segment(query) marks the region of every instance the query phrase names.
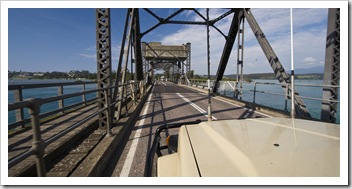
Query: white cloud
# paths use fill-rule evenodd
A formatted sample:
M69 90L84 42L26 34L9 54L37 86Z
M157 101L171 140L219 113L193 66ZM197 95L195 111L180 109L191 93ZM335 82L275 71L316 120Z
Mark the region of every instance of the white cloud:
M96 54L77 54L80 56L86 58L92 59L96 59Z
M317 60L312 57L308 57L304 59L303 62L309 62L307 63L312 62L317 62L315 61Z
M84 49L84 53L80 53L76 55L78 55L85 58L92 59L96 59L96 46L90 46ZM120 52L120 45L117 45L114 43L113 42L111 51L112 55L112 60L118 60Z

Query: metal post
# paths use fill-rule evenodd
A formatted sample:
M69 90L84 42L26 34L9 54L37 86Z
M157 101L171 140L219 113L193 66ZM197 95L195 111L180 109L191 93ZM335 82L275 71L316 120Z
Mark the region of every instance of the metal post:
M285 84L286 87L285 92L286 96L285 94L285 106L284 110L287 111L288 111L287 106L289 95L289 93L288 84Z
M191 43L188 42L186 45L187 53L186 67L188 75L187 77L190 79L191 77Z
M238 99L236 98L238 98L238 94L237 83L239 82L235 81L234 84L234 98Z
M112 136L113 136L111 132L111 123L112 119L107 119L106 129L107 133L107 136L111 137ZM105 104L106 109L106 113L107 115L111 115L110 113L110 109L111 110L109 106L111 104ZM108 101L108 90L109 90L111 89L106 89L105 96L105 100Z
M23 119L24 121L24 113L23 108L19 108L21 109L17 109L15 110L16 116L16 122L21 121L21 127L23 128L25 125ZM14 91L14 101L17 102L23 101L23 95L22 90L23 89L19 88Z
M210 50L209 33L209 8L206 9L207 19L207 57L208 73L208 121L211 121L212 119L212 108L211 103L210 82ZM216 87L218 86L213 86Z
M134 77L133 64L135 60L134 58L133 60L133 49L134 51L133 46L132 44L130 47L130 53L131 61L130 62L131 70L130 74L131 76L130 80L134 80ZM133 40L132 43L133 45Z
M58 100L58 108L61 109L64 107L64 100L62 99L60 100ZM63 94L63 85L62 85L58 87L58 96L64 95ZM61 113L63 114L64 112L62 109Z
M172 67L171 80L173 83L174 81L174 64Z
M83 101L85 105L87 105L86 100L86 94L83 94L82 97L82 101ZM83 83L82 88L82 92L85 92L86 90L86 85L87 84Z
M45 146L43 141L41 138L40 123L39 118L40 108L41 104L40 99L29 99L31 103L31 105L29 108L29 113L31 116L31 122L33 133L33 138L32 147L36 156L36 161L37 175L40 177L45 177L46 175L45 163L44 158L44 152Z
M238 41L237 58L237 81L241 82L240 83L240 98L242 101L242 95L243 77L243 63L244 45L244 17L238 17L239 21L238 22L241 28L238 31ZM239 70L240 68L240 76L238 76L239 72L238 68ZM242 23L242 24L239 23L243 22Z
M257 82L255 82L254 89L253 102L254 104L255 102L256 94L256 90Z
M293 51L294 53L293 46L293 22L292 11L292 7L290 10L291 33L291 118L295 118L295 95L294 78L294 56Z

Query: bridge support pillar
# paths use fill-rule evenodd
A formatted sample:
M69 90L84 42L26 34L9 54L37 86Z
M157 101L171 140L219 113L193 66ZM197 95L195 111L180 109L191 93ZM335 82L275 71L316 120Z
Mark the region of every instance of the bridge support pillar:
M96 38L97 60L97 71L98 89L102 89L111 86L111 40L110 35L111 37L110 24L110 10L107 8L100 9L96 9ZM100 90L98 93L98 103L99 109L103 109L107 106L110 106L111 93L111 89L104 90ZM107 120L112 118L107 112L104 111L99 114L99 127L104 127L109 125L107 124L112 122Z
M325 65L324 72L324 83L327 87L323 87L323 96L321 116L321 120L323 121L335 123L336 121L336 115L337 111L339 86L340 72L340 10L336 8L329 9L327 34L326 45Z

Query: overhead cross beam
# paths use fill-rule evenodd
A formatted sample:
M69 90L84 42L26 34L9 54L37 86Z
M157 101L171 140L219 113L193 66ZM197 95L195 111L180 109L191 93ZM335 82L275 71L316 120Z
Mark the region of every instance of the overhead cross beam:
M158 27L163 24L177 24L196 25L207 25L206 18L194 8L182 8L178 10L166 18L162 18L157 15L147 8L144 8L144 10L155 18L159 21L158 23L147 30L141 33L141 37L143 37L145 35ZM198 15L204 20L203 22L199 21L190 21L174 20L170 20L173 18L183 11L185 10L189 10L193 11ZM222 31L215 26L215 23L229 15L234 12L234 9L230 9L230 10L221 15L214 19L209 21L209 25L215 29L222 35L226 38Z

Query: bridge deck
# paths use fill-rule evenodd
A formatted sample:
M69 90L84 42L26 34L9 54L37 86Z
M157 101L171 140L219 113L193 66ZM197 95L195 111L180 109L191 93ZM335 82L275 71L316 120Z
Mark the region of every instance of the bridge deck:
M109 161L109 164L101 176L107 176L140 177L144 176L144 171L147 153L148 150L151 146L155 131L160 126L166 124L179 123L189 121L194 121L198 119L207 121L208 97L203 90L197 90L193 88L180 86L169 82L156 81L138 118L131 129L130 135L124 138L128 141L121 142L119 149L115 149L113 156ZM100 133L93 132L96 127L88 129L89 136L85 136L88 140L72 147L73 142L67 143L74 135L78 135L82 130L87 129L88 123L85 126L77 128L70 133L51 144L46 149L46 153L56 150L56 156L57 157L46 158L46 161L52 161L57 164L52 164L47 167L47 176L81 176L76 173L71 175L78 166L85 166L80 164L85 158L94 154L90 154L100 141L104 141L105 132ZM267 117L268 115L254 111L243 106L237 105L230 101L220 97L212 97L212 115L214 120L237 119L255 117ZM81 109L44 124L41 125L42 135L43 140L47 139L69 126L81 120L93 112L97 111L96 104ZM8 156L9 160L32 147L32 131L29 130L14 136L9 136L9 141ZM9 170L9 176L19 176L20 171L31 165L31 171L35 173L35 160L33 155ZM65 142L66 147L71 144L72 151L57 150ZM178 133L177 128L169 131L171 134ZM162 153L170 153L165 150ZM87 142L92 144L87 146Z
M158 127L164 124L176 123L200 119L204 121L208 119L207 116L208 99L207 94L188 88L179 86L169 82L165 82L157 81L136 123L119 160L114 167L110 176L139 177L144 176L144 169L148 150L151 146L155 131ZM212 97L212 105L213 119L221 120L226 119L234 119L256 117L267 117L267 115L234 104L218 97ZM173 133L178 131L169 131Z

